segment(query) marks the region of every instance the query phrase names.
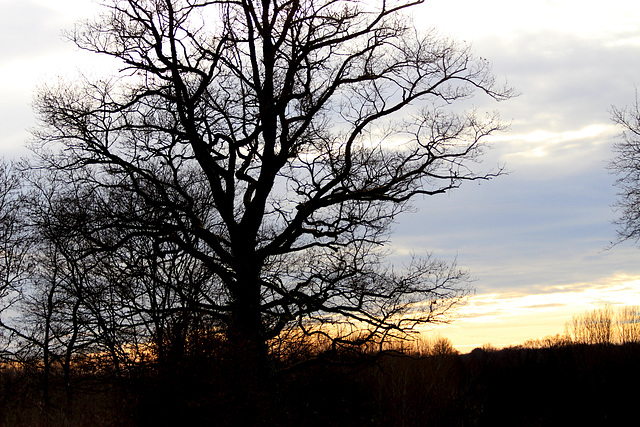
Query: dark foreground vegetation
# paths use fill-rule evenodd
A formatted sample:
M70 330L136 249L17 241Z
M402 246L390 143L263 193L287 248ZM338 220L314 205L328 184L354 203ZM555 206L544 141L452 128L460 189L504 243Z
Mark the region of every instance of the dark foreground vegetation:
M56 426L165 425L311 425L478 426L621 425L635 416L640 376L640 344L587 344L554 341L497 350L489 348L477 349L468 354L458 354L444 339L421 352L413 351L413 356L394 354L357 356L328 354L286 366L273 365L279 372L267 378L255 378L254 384L238 384L234 372L243 368L241 358L228 356L221 347L214 360L196 360L166 370L148 369L131 372L126 376L105 375L87 365L78 367L69 388L64 386L62 373L52 372L49 381L49 405L44 404L41 377L27 367L3 367L0 379L0 425Z

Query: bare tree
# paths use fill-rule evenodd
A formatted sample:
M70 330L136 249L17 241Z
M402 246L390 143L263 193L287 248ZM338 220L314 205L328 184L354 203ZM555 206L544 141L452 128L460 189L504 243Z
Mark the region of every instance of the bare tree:
M609 164L609 169L618 176L616 183L618 190L618 199L615 206L619 214L615 222L618 227L618 242L629 240L637 243L640 239L640 106L637 100L634 107L621 109L615 107L612 112L612 120L624 129L619 141L614 144L613 148L615 155Z
M609 306L604 306L597 309L579 314L573 316L571 321L565 325L566 330L566 335L571 338L573 342L581 344L612 344L615 342L616 328L613 309Z
M35 106L44 125L36 134L37 167L57 170L86 191L84 218L90 218L72 231L93 243L91 251L119 251L141 238L156 245L153 263L177 251L197 263L207 279L188 292L173 281L174 290L188 297L180 311L206 314L214 324L223 325L227 338L249 352L266 355L266 342L291 326L332 338L336 344L357 343L400 335L423 323L443 320L448 310L468 292L466 272L432 258L417 260L401 272L385 264L383 247L393 221L415 196L444 193L467 181L488 179L501 173L500 169L478 173L471 169L483 149L483 138L503 127L496 116L479 117L471 113L457 114L448 107L478 90L497 100L511 97L509 88L496 86L487 62L473 57L468 48L430 33L420 34L403 12L422 3L414 0L373 2L332 0L310 1L113 0L102 17L78 27L69 37L82 49L116 58L123 66L117 79L75 83L42 89Z
M620 344L637 343L640 339L640 312L638 306L622 306L615 309L609 306L604 306L597 309L579 314L573 316L571 321L565 325L566 333L565 337L571 342L583 344Z
M617 328L616 327L617 335L617 342L622 344L631 343L636 343L640 341L640 307L636 306L624 306L617 309L616 312L615 321Z
M11 320L17 313L19 304L22 300L22 288L29 278L33 265L30 249L33 242L31 237L26 229L22 209L22 188L17 171L13 164L2 161L0 165L0 360L8 359L13 360L15 348L13 341L14 334L10 326Z

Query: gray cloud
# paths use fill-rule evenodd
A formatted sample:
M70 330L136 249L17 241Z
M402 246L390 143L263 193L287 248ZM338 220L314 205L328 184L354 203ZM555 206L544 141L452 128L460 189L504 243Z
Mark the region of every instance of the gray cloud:
M470 183L449 195L417 201L418 213L405 215L400 219L393 241L404 253L411 248L416 252L430 250L449 259L457 256L459 264L469 267L478 280L475 284L479 292L548 293L571 285L571 290L577 292L617 274L640 275L637 250L627 244L604 250L616 236L611 206L615 201L614 177L607 172L606 165L612 154L610 147L619 130L612 126L609 110L612 105L621 106L633 102L635 85L640 83L637 72L640 67L640 44L630 43L639 33L625 33L599 39L578 34L546 30L538 32L514 32L507 39L494 34L473 41L474 50L491 61L498 76L503 76L522 93L519 97L497 105L478 100L479 109L499 109L503 118L512 122L510 131L496 139L484 162L489 165L504 162L512 173L481 185Z
M612 104L628 102L633 99L634 85L639 83L636 71L640 68L640 45L621 44L616 46L612 39L594 40L564 33L541 32L520 34L509 39L492 37L474 42L475 50L492 61L496 72L505 76L522 94L520 98L509 102L500 108L505 118L514 120L514 131L518 132L524 129L543 129L551 131L574 129L589 123L609 122L608 110Z

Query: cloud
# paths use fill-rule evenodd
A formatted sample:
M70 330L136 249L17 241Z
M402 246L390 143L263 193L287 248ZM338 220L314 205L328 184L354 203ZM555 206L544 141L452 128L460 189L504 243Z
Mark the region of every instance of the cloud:
M637 33L640 19L640 5L632 0L611 0L605 3L585 2L581 0L515 2L508 0L486 0L481 2L467 1L453 3L439 2L426 2L422 8L414 10L417 22L427 26L432 25L440 28L442 32L467 40L476 40L487 35L499 35L506 38L533 31L576 35L585 40L601 40L608 37L620 38L626 33Z
M0 38L2 42L2 58L4 62L30 57L44 53L56 48L60 32L59 21L55 8L45 7L33 1L27 0L0 3Z
M605 168L612 155L610 147L621 131L610 122L610 107L633 104L640 66L640 2L613 0L605 4L576 1L520 3L506 0L489 0L482 2L426 3L417 21L426 26L433 24L441 33L469 42L478 55L489 59L498 78L505 78L522 95L497 105L480 96L470 101L479 110L496 110L511 124L510 131L491 138L493 148L485 156L485 165L505 164L510 174L479 185L469 183L451 194L416 201L418 213L401 216L392 243L399 248L397 260L403 253L429 251L469 268L478 292L460 313L462 318L442 333L469 346L490 342L502 345L528 338L562 332L563 324L574 314L601 302L634 304L640 296L632 278L640 275L637 249L627 244L604 250L616 236L611 207L615 201L614 179Z
M538 304L529 306L525 306L524 308L529 309L551 308L561 307L565 307L566 305L567 304L555 303L548 303L544 304Z
M451 259L455 257L479 279L475 284L480 292L548 292L571 283L590 283L619 273L640 274L640 268L636 267L637 250L629 246L617 247L609 251L604 250L615 237L614 216L610 207L615 201L614 177L605 169L611 155L611 145L621 131L610 120L610 105L621 106L633 102L635 82L640 84L636 71L640 68L640 46L629 42L635 35L626 26L623 32L609 31L606 25L598 24L599 37L558 27L513 28L507 23L506 30L499 33L484 32L473 44L476 51L492 60L497 75L505 75L522 96L497 105L477 99L479 109L498 109L502 117L512 123L510 131L491 138L493 148L485 155L485 164L505 164L510 174L480 185L470 183L446 196L416 201L419 213L401 217L393 241L402 253L432 250L435 254ZM586 12L591 20L598 14L595 8ZM562 8L558 12L557 20L570 9ZM624 37L623 42L615 43L616 37Z
M0 0L0 90L0 114L3 119L0 126L0 154L12 156L24 153L25 142L30 138L27 129L34 127L36 122L31 106L32 99L38 85L53 81L62 76L68 78L82 69L95 70L111 70L110 62L90 54L81 52L70 42L64 40L62 36L63 30L71 30L76 21L94 16L97 10L97 3L85 0L62 0L54 2L42 0L26 0L18 1Z
M524 133L516 133L510 132L490 138L495 151L489 155L496 161L504 162L509 170L521 177L526 174L528 179L537 181L544 180L556 180L564 176L573 175L586 172L591 173L602 170L606 165L607 159L611 157L611 144L619 135L620 129L612 123L593 123L586 124L581 128L562 131L555 131L543 129L537 129ZM541 166L545 168L546 174L539 174Z
M636 71L640 68L639 46L627 45L612 46L608 40L585 40L576 34L572 35L555 32L536 32L515 36L511 38L488 38L475 45L476 50L491 60L497 73L506 75L511 83L523 94L519 97L500 106L504 117L513 121L514 131L519 132L540 129L555 132L579 129L588 124L609 123L609 110L612 104L625 103L633 99L635 85L639 83Z
M478 280L473 284L482 292L499 291L542 292L546 286L556 286L574 282L587 282L628 269L628 273L640 274L640 267L636 267L637 250L627 245L605 250L615 236L615 227L611 222L613 215L610 206L614 200L613 178L604 169L584 170L551 179L536 179L535 173L545 176L548 166L539 162L537 169L531 166L530 173L505 176L479 186L471 183L445 196L430 197L416 201L417 212L400 216L391 243L399 249L396 259L407 253L432 251L434 255L450 259L457 258L460 265L468 268Z

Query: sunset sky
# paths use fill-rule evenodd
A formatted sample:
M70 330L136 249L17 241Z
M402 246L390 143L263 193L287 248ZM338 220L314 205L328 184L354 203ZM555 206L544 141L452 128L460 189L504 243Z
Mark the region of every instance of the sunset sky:
M481 184L471 183L449 194L416 200L416 211L399 217L393 237L394 260L400 264L410 254L432 253L438 257L451 260L470 270L476 292L451 325L437 329L464 352L486 343L501 346L561 332L573 314L605 304L640 304L640 251L629 242L607 249L616 236L612 206L616 199L615 178L605 168L612 155L611 145L622 131L610 121L612 106L633 105L640 80L640 1L589 2L569 0L516 2L507 0L430 0L413 11L419 29L436 28L440 35L469 43L476 55L491 61L497 79L504 79L520 93L519 97L499 104L479 95L471 103L480 111L498 110L511 129L495 136L481 166L505 165L509 174ZM89 0L0 0L0 151L8 158L25 153L24 143L35 120L29 105L37 85L89 69L99 70L106 66L61 39L60 33L80 18L93 16L95 8Z

